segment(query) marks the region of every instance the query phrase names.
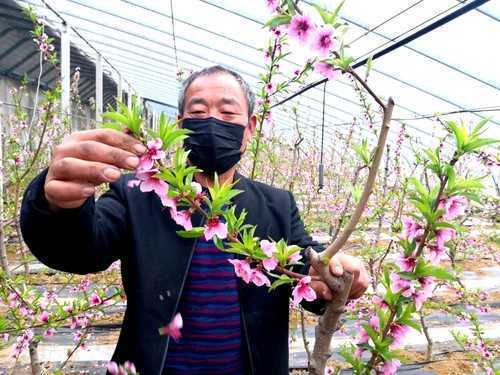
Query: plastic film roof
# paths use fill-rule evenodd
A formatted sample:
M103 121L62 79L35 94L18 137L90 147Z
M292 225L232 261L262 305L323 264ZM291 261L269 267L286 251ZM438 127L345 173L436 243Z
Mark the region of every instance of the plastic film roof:
M110 73L116 80L119 72L140 96L176 107L179 84L176 79L177 68L197 70L217 63L238 71L255 88L259 73L264 72L264 57L259 49L266 45L269 32L261 26L271 17L263 1L223 0L142 1L136 0L45 0L60 15L111 63ZM376 60L368 81L379 95L386 98L391 95L397 103L391 135L393 141L403 122L416 144L430 145L442 133L436 122L421 117L452 111L474 110L474 113L456 114L452 117L474 122L484 117L493 117L489 132L496 133L500 125L500 78L498 66L500 51L497 45L500 35L500 1L491 1L470 12ZM350 27L345 40L351 43L350 53L358 61L394 43L401 38L460 8L472 1L444 0L389 0L381 1L347 0L341 14ZM354 117L362 129L369 130L357 96L347 76L326 85L325 137L346 133ZM316 140L321 126L323 89L321 85L272 110L276 132L290 138L296 123L289 108L295 104L303 134ZM40 0L17 0L19 4L30 4L57 29L62 25L61 19ZM295 53L280 65L284 75L290 77L295 69L308 57L308 53ZM92 58L96 53L77 35L72 35L72 43ZM307 3L301 2L303 10L312 15L316 13ZM312 74L307 83L320 79L320 75ZM337 2L318 2L333 7Z

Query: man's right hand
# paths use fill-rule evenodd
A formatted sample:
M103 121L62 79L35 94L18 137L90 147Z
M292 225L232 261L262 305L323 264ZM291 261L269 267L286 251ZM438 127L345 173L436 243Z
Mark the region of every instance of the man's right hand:
M97 129L76 132L67 137L62 143L54 148L53 156L44 185L45 195L51 209L55 211L61 208L76 208L81 206L89 196L94 195L95 187L103 183L116 181L121 175L119 168L131 170L135 169L139 163L139 156L145 152L146 148L139 141L124 133L109 129Z

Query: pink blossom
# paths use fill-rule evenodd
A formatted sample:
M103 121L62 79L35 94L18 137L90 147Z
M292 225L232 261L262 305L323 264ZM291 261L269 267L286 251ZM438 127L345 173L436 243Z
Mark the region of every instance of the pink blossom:
M421 309L423 304L426 300L432 296L432 293L435 285L434 280L432 277L423 277L418 279L419 282L421 286L421 289L416 291L414 296L415 300L416 309L417 311Z
M454 237L456 233L454 229L450 228L442 228L436 231L436 239L437 247L442 248L444 248L444 246L446 242Z
M359 330L358 334L355 339L355 343L359 345L363 344L368 343L368 342L370 338L368 334L365 329L361 327Z
M184 210L178 211L174 208L171 208L170 211L171 218L175 221L175 223L181 226L186 230L192 230L191 213L189 210Z
M333 36L334 30L331 26L326 25L316 31L313 37L311 46L314 50L318 52L320 56L324 57L328 56L329 52L334 46L334 40Z
M242 279L248 284L252 279L252 270L248 261L247 260L229 259L227 260L234 266L235 274Z
M48 312L46 311L44 311L39 315L38 320L43 323L47 323L49 321L49 317L50 317Z
M310 286L311 278L310 276L306 276L301 278L293 290L292 294L293 296L293 305L297 306L304 298L307 301L312 301L317 298L316 293Z
M176 209L177 202L178 202L176 198L170 198L166 193L162 196L160 196L161 201L163 206L166 207L173 209Z
M268 8L271 12L275 12L279 4L278 0L266 0L266 4Z
M418 223L416 221L409 217L402 217L403 227L403 237L409 239L407 240L411 241L416 238L422 236L424 232L424 228Z
M51 327L49 328L45 331L44 336L49 337L55 336L54 335L56 331L54 328Z
M403 344L404 340L408 333L409 333L410 329L408 326L401 324L397 323L393 323L390 327L388 335L393 338L393 340L390 346L391 349L395 349L400 348Z
M31 328L26 330L23 334L17 337L16 342L13 347L12 349L11 356L13 358L18 358L21 353L26 349L33 339L34 335L34 331Z
M370 318L369 323L370 327L375 330L378 330L379 328L379 324L380 324L378 315L374 315Z
M437 208L444 209L443 220L452 220L459 216L464 214L466 207L467 201L464 196L454 196L441 200Z
M224 239L226 238L228 233L227 224L220 221L218 217L214 217L214 218L209 219L207 224L203 227L205 228L204 233L205 240L208 241L212 239L215 236L220 239Z
M288 257L288 261L291 263L295 263L302 259L302 256L298 250L297 252L295 252Z
M356 344L363 344L368 343L368 342L370 338L368 334L364 328L360 326L359 331L359 332L355 340ZM379 329L379 319L377 315L373 315L370 319L369 324L372 329L377 330Z
M360 359L362 357L363 353L365 350L360 347L357 347L354 353L354 356Z
M124 366L125 370L132 374L136 374L136 368L134 364L133 363L129 361L125 361Z
M267 257L271 257L276 251L276 247L274 243L268 240L264 240L266 239L260 241L260 246L262 250Z
M310 18L306 15L294 15L288 28L288 32L290 37L298 40L302 43L306 43L310 37L315 28Z
M433 264L438 264L442 259L445 254L445 248L443 247L439 247L435 245L428 245L427 248L430 251L426 254L426 258Z
M77 330L77 331L73 333L73 341L77 342L81 341L83 337L83 333L79 330Z
M278 260L273 256L274 257L264 259L262 262L263 265L266 270L270 272L271 271L275 269L278 264Z
M118 375L119 373L119 369L118 364L112 361L110 362L109 362L107 366L107 370L110 374L114 375Z
M410 257L399 256L396 260L396 262L400 268L400 270L406 272L412 272L416 264L416 258L410 256Z
M324 76L330 80L334 80L339 77L340 73L341 72L337 69L336 69L331 65L327 63L319 61L314 64L313 67L315 71Z
M161 328L159 330L160 335L168 335L174 339L176 341L178 341L181 337L181 330L183 326L183 322L182 317L180 313L177 313L172 320L168 325Z
M372 303L381 308L384 309L388 307L388 305L385 301L385 300L380 297L376 295L375 294L372 298Z
M93 306L102 304L102 300L98 294L94 292L94 293L91 294L90 299L90 304Z
M409 280L400 277L397 273L394 272L390 274L391 286L391 290L395 293L401 292L402 296L408 297L412 296L414 291L414 288Z
M164 181L160 179L154 177L150 177L144 180L143 180L141 185L140 186L140 190L143 192L148 192L153 191L161 198L165 195L168 190L168 184Z
M127 184L130 187L140 186L140 190L143 192L147 192L154 191L162 200L166 199L166 195L168 191L168 184L164 181L153 176L158 172L158 169L146 169L138 168L135 173L135 177L138 179L129 180Z
M265 285L269 287L271 286L270 281L262 272L256 269L252 269L251 274L251 279L250 281L254 283L256 286L260 286Z
M18 294L14 292L10 292L7 298L9 306L10 307L12 308L17 306L19 302L18 301Z
M397 373L397 371L401 364L399 360L395 359L393 359L385 362L382 368L382 374L380 375L393 375Z
M268 94L272 94L273 93L275 89L273 83L270 82L266 84L265 89Z
M154 162L155 160L159 160L165 157L165 151L161 150L162 146L162 140L158 138L159 139L154 139L147 142L147 150L145 154L140 157L138 169L145 170L149 170L153 168Z

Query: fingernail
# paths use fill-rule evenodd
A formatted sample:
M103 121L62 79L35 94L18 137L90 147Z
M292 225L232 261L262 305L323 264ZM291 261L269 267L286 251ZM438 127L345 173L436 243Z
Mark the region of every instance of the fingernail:
M141 155L145 153L147 149L144 145L140 144L135 144L133 147L134 152L139 155Z
M86 197L93 195L95 190L94 187L90 186L83 188L83 192L84 196L88 196Z
M335 266L334 269L335 273L336 273L340 274L342 271L341 267L339 266Z
M129 168L136 168L139 163L139 158L135 156L130 156L126 158L125 163Z
M104 176L109 180L115 180L119 178L120 176L120 171L114 168L108 168L110 167L106 168L105 168L103 172Z

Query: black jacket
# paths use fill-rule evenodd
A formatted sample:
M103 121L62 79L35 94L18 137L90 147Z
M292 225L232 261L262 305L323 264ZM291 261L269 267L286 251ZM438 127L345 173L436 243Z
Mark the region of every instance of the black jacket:
M62 210L56 214L49 212L43 189L46 174L46 170L31 182L24 195L21 214L21 226L24 239L35 256L43 263L55 269L71 273L84 274L106 270L113 261L120 259L124 290L127 296L127 307L118 343L112 359L117 362L132 361L142 375L161 374L168 347L168 337L159 335L158 328L168 324L176 311L192 257L195 241L179 237L175 231L179 229L154 193L142 193L136 188L129 188L125 185L132 175L125 176L110 185L110 189L96 201L91 196L81 208ZM288 374L288 316L290 288L280 287L270 293L267 288L248 285L238 279L238 288L242 317L242 339L248 372L256 375L271 374ZM291 193L236 175L239 181L235 187L244 191L233 200L238 209L244 208L248 211L247 222L257 226L256 235L262 238L283 239L304 248L312 246L319 250L319 245L306 233L293 197ZM201 224L201 216L193 216L193 225ZM322 307L320 303L308 308L317 311ZM307 265L301 272L307 272Z

